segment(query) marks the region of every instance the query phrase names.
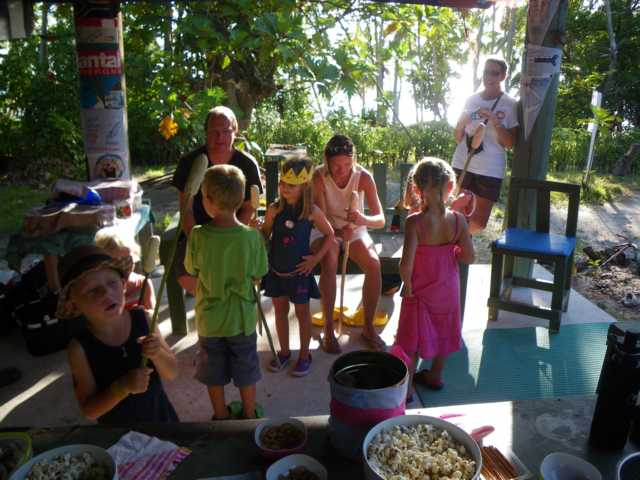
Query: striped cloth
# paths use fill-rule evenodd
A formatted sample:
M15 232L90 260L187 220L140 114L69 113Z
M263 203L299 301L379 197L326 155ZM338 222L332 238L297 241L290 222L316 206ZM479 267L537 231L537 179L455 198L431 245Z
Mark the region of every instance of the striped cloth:
M179 447L171 442L165 441L135 431L130 431L121 438L118 442L108 449L117 466L119 480L160 480L168 478L171 473L191 452L188 448Z

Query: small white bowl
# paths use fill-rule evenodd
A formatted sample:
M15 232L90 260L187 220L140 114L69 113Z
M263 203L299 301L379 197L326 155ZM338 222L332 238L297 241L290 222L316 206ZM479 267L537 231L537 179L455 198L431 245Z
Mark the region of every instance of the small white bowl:
M256 427L254 434L254 440L261 454L266 458L272 460L276 460L283 457L304 451L307 439L307 431L303 422L294 418L283 417L281 418L270 418L263 421ZM280 449L271 449L262 444L261 437L265 428L283 425L286 423L290 423L303 434L303 438L300 444L290 448Z
M74 444L52 449L44 452L34 457L28 462L24 464L19 468L10 476L9 480L24 480L28 475L35 464L43 460L50 460L54 457L68 453L72 455L78 455L87 452L92 454L96 461L107 465L111 480L118 480L116 466L114 460L105 449L93 445L83 444Z
M304 454L293 454L280 459L269 467L266 473L266 480L278 480L279 475L287 475L291 469L301 466L312 472L318 476L320 480L328 480L328 473L323 465L312 457Z
M635 452L627 455L618 462L616 470L616 480L636 480L640 475L640 452ZM623 477L623 473L625 474Z
M540 466L540 474L544 480L561 480L578 478L586 480L602 480L602 476L596 467L590 463L580 458L573 455L561 452L554 452L546 456L543 460Z

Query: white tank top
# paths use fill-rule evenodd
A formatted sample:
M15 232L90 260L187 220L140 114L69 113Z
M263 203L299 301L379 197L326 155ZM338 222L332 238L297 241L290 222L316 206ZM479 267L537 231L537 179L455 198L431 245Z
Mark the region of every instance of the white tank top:
M358 195L357 209L364 214L364 192L358 190L362 169L359 165L355 165L349 180L344 188L339 188L336 184L331 175L327 174L327 167L323 166L319 169L325 190L326 210L324 213L334 229L343 229L348 223L346 220L346 212L350 206L352 192L356 191ZM366 226L359 226L354 229L354 236L357 232L366 231Z

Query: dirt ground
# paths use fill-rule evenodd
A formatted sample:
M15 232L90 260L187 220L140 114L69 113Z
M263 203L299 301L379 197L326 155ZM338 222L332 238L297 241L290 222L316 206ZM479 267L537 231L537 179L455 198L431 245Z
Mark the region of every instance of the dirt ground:
M601 308L619 320L640 320L640 262L632 261L626 266L611 265L600 268L596 266L590 267L583 271L576 274L574 284L574 288Z
M576 253L575 268L572 285L575 290L618 320L640 320L640 251L630 247L616 258L620 259L627 257L624 261L613 260L601 267L583 252L582 246L593 246L601 264L618 250L617 246L626 242L612 232L603 237L602 232L605 228L585 215L584 220L579 226L579 248ZM499 216L493 215L484 233L474 237L477 263L491 263L490 243L501 233L503 218ZM584 210L597 211L603 207L580 206ZM564 212L561 208L555 212L555 217L563 217Z

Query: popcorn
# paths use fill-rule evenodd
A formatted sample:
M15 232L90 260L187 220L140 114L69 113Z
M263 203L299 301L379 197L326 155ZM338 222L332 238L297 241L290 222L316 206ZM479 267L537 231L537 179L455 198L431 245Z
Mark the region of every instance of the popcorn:
M88 452L74 455L66 453L57 456L49 460L41 460L34 465L25 480L75 480L86 479L99 480L112 478L107 471L107 467L98 463L92 454Z
M376 435L368 447L367 452L368 461L376 473L386 480L471 480L476 468L476 463L463 445L455 441L448 432L428 424L417 424L408 426L395 426Z

